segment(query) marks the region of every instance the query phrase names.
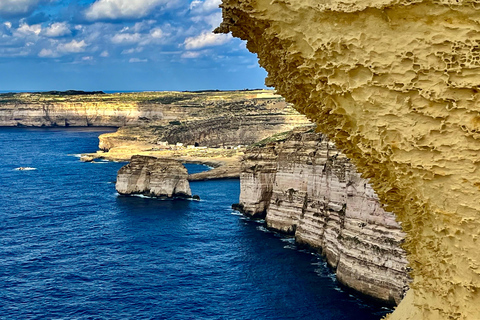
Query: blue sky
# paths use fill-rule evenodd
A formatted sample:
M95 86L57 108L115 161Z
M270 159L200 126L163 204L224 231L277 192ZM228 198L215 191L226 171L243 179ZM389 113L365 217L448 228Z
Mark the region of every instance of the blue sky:
M53 90L188 90L264 88L265 71L258 66L257 57L247 51L244 42L227 35L216 35L211 32L221 22L221 11L218 6L221 0L0 0L0 91Z

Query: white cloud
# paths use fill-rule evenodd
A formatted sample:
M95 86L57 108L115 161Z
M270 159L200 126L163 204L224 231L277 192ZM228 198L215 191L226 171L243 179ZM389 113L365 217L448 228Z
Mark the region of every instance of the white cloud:
M38 55L39 57L50 58L57 57L59 56L58 53L53 51L54 50L43 48Z
M85 51L88 44L83 40L79 41L73 40L69 42L63 43L58 44L60 41L51 39L50 41L50 45L53 46L57 45L56 49L43 48L38 55L40 57L49 58L53 58L62 56L71 53L79 53ZM82 58L83 61L90 60L88 56ZM93 57L90 58L93 59Z
M145 21L135 23L135 24L132 28L134 32L141 32L150 29L152 25L153 25L158 21L154 20L143 20ZM128 30L129 28L127 27L124 29Z
M164 38L164 33L159 27L151 29L149 33L132 33L122 32L128 30L127 28L122 29L120 33L115 34L111 39L111 42L115 44L126 45L130 45L137 44L143 46L148 45L154 43L158 43L160 39Z
M109 57L109 55L110 55L108 51L104 50L106 51L104 51L99 55L102 57Z
M12 23L8 21L3 24L9 29L11 29L12 25Z
M115 34L111 39L112 42L116 44L132 44L137 43L142 40L141 39L142 37L140 33L118 33L120 34Z
M155 28L150 31L150 36L153 38L158 39L162 38L163 35L163 31L159 28Z
M15 32L15 35L18 36L24 36L31 35L36 34L34 35L39 35L42 30L41 24L29 25L28 24L23 22L17 29Z
M1 0L0 3L0 14L14 15L19 14L24 14L29 12L34 9L34 7L38 5L39 3L45 1L43 0Z
M204 22L212 27L212 29L217 28L215 27L219 26L222 21L222 13L220 12L216 12L211 14L205 15L200 15L192 17L191 20L196 23Z
M186 51L181 55L181 59L182 58L188 59L197 58L202 55L202 53L197 51Z
M123 54L130 54L139 53L143 51L143 48L141 47L136 47L138 48L133 48L126 50L124 50L120 53Z
M85 61L92 61L93 59L93 57L91 56L85 56L80 60Z
M232 38L230 34L214 34L207 31L203 31L200 35L193 37L189 37L185 39L184 43L186 50L194 50L203 48L207 47L218 46L222 45L230 41Z
M85 51L85 49L88 45L84 40L80 41L72 40L71 42L65 43L60 44L57 48L58 52L69 53L76 53Z
M71 34L71 30L69 28L66 22L58 22L52 24L43 31L43 34L48 37L60 37L62 36Z
M132 63L136 63L149 62L147 61L149 60L145 59L132 58L128 60L130 61L128 62Z
M208 0L202 1L198 0L194 0L190 5L190 10L195 13L200 14L210 13L211 12L219 9L219 5L221 4L221 0Z
M176 0L98 0L90 6L85 12L86 19L95 20L109 19L111 20L123 18L141 18L146 16L159 6L164 5L170 5L177 2Z

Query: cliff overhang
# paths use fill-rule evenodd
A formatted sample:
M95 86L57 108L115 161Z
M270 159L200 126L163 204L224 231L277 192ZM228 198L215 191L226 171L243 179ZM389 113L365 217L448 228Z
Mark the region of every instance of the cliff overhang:
M267 85L271 85L300 111L316 122L320 128L355 164L364 177L369 179L387 211L394 212L407 235L404 243L414 280L406 297L392 315L390 319L476 319L480 313L480 248L478 241L480 203L478 199L480 184L480 162L477 155L480 150L480 31L478 2L468 0L446 1L333 0L329 1L301 0L223 0L223 22L216 32L232 32L233 36L247 40L247 48L258 55L259 62L268 72Z

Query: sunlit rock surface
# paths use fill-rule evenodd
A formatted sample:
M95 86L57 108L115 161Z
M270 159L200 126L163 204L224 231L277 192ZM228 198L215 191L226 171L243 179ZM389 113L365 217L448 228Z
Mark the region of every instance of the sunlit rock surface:
M232 32L234 36L247 40L249 50L258 54L259 62L268 72L267 84L274 85L278 91L301 112L317 122L320 129L351 159L365 178L369 178L375 191L388 210L395 213L407 235L405 245L414 280L405 298L390 319L480 319L480 247L479 243L480 147L480 11L478 2L468 0L446 1L397 1L367 0L351 1L277 0L223 0L224 21L217 32Z
M186 168L179 162L175 160L165 159L158 159L154 157L144 156L133 156L130 163L119 170L117 177L116 188L117 192L123 195L133 195L137 194L156 197L167 198L191 198L192 196L188 180L188 173Z
M365 179L362 179L350 161L324 136L302 127L281 140L259 147L248 149L242 163L240 207L245 214L255 217L264 217L269 228L295 235L296 242L317 249L326 257L327 261L336 271L338 280L345 285L373 298L392 304L398 304L404 295L409 282L406 255L400 246L404 235L393 214L383 210L374 191Z

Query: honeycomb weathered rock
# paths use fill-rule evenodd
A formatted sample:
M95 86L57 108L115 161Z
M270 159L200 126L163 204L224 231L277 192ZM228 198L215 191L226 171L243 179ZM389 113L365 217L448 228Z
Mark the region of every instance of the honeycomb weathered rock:
M301 112L317 122L319 127L355 164L365 178L369 178L374 188L387 210L395 213L407 235L405 245L414 280L406 297L392 315L390 319L478 319L480 314L480 248L479 244L480 216L480 140L480 2L468 0L443 1L381 0L275 0L223 0L223 22L217 32L231 32L234 36L247 40L249 50L258 54L260 64L268 71L267 84L272 85Z

